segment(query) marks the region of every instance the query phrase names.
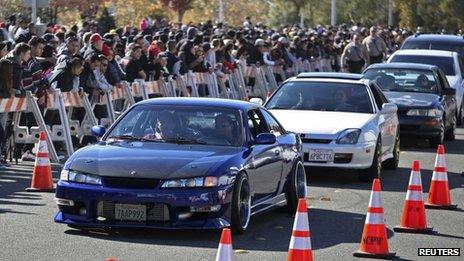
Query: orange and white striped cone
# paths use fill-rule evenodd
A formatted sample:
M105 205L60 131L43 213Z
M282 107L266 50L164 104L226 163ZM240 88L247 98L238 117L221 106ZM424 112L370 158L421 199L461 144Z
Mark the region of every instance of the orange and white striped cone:
M457 205L451 204L451 200L449 187L448 182L446 162L445 155L445 150L443 145L439 145L437 150L437 154L429 192L428 200L425 204L425 208L446 209L456 209Z
M229 261L233 260L233 254L232 241L231 232L229 228L223 228L222 232L215 261Z
M36 156L30 188L26 188L26 191L31 192L54 192L55 190L53 184L51 166L48 153L48 148L46 140L46 134L42 131L40 134L38 145L38 152Z
M300 198L298 202L298 206L297 211L295 218L288 252L287 261L308 261L313 260L312 253L311 240L309 227L307 207L306 201L307 200Z
M404 204L402 216L400 226L395 226L393 230L396 232L417 233L424 233L428 234L433 233L433 228L427 228L426 216L423 198L422 189L421 175L420 170L420 162L416 159L413 163L408 187L406 197Z
M359 250L353 253L353 256L358 257L378 258L387 259L393 259L397 254L389 252L386 227L384 221L384 215L383 206L381 198L381 187L379 179L374 179L370 199L369 205L365 222Z

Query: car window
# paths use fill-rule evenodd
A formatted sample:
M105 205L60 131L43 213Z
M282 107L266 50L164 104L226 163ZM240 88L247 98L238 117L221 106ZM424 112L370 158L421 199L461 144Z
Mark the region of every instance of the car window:
M370 85L369 86L373 94L373 96L379 110L381 110L384 103L388 103L388 101L383 95L380 90L376 87L374 83L370 83Z
M288 82L281 86L268 102L264 106L269 110L273 109L290 110L302 110L325 111L353 112L358 113L373 113L372 103L366 86L362 84L340 82L293 81L295 82Z
M464 64L462 58L463 57L459 57L458 62L459 60L459 68L461 73L461 77L464 77Z
M450 43L435 42L425 41L406 41L402 47L401 49L429 49L436 50L451 51L459 53L460 55L464 55L464 44L454 43L456 44Z
M279 136L283 134L284 132L283 128L280 125L271 114L266 111L261 109L260 111L264 117L267 123L270 133L274 134L275 136Z
M249 128L254 139L258 135L262 133L268 133L270 132L267 124L266 121L263 116L259 111L260 110L250 110L248 113L248 122Z
M437 80L432 70L405 69L401 68L371 68L364 72L364 77L371 80L375 80L380 88L384 91L409 92L413 92L438 93L438 87Z
M443 72L439 71L438 74L438 78L441 83L441 86L444 88L450 88L448 81L446 78L446 77Z
M412 55L405 55L401 54L399 55L394 55L390 61L391 62L417 63L424 64L435 65L441 69L447 75L456 75L455 69L454 66L454 61L453 57L430 56Z
M195 142L207 145L228 146L241 146L243 143L243 130L242 119L238 110L203 106L155 105L139 105L130 110L111 130L107 137L108 140L111 136L115 139L137 139L145 141L169 142L179 142L181 139L184 143L191 142Z

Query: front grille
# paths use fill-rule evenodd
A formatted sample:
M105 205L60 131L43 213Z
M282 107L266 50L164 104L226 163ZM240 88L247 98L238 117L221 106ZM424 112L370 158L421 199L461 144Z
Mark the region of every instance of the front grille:
M116 177L103 177L103 185L107 187L116 188L140 189L155 189L159 182L159 180L155 179L136 178Z
M332 140L330 139L315 139L305 138L301 138L301 139L303 143L307 143L324 144L328 144L332 142Z
M146 211L147 209L146 215L147 221L169 221L169 209L166 204L158 203L148 203L146 204L141 204L146 206ZM108 220L115 220L115 206L116 202L108 201L99 201L97 205L97 216L106 218Z

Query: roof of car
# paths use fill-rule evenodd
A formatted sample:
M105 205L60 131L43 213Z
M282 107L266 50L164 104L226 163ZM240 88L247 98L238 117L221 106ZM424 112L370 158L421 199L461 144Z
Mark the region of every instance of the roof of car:
M142 104L159 105L175 105L198 106L206 106L226 108L242 110L247 110L258 107L256 104L248 102L237 100L228 99L208 98L179 97L167 97L163 98L154 98L141 101L136 104Z
M382 69L386 68L401 69L409 69L428 70L437 70L438 68L437 66L433 65L424 64L412 63L407 63L394 62L390 63L379 63L371 65L366 69L377 69L382 68Z
M401 49L397 51L392 55L410 55L429 56L434 56L449 57L453 57L453 53L455 53L455 52L439 50L423 49Z
M460 43L464 44L464 37L462 36L446 34L417 34L409 37L405 40L408 41L415 42L415 41L419 42L424 41L432 42L455 43Z
M307 78L315 78L334 79L352 80L356 81L360 80L363 78L363 74L344 73L324 72L308 72L306 73L302 73L298 74L296 78L298 79Z

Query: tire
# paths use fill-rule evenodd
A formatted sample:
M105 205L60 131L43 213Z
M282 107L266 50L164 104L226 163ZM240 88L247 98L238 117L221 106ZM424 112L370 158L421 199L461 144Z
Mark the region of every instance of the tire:
M442 121L441 126L441 130L439 136L436 136L429 139L429 147L433 148L437 148L439 146L437 145L443 144L444 140L445 132L444 124Z
M247 228L250 220L251 214L251 190L248 178L244 173L240 173L237 177L234 185L234 189L232 201L231 212L231 229L234 234L242 234Z
M380 137L379 136L376 146L372 164L369 168L365 169L359 171L359 180L365 182L371 182L376 178L380 178L381 176L381 171L382 167L381 160L381 153L382 149Z
M395 143L393 151L393 158L391 158L387 160L383 163L383 168L391 170L396 170L399 164L400 148L400 138L398 133L395 139Z
M297 209L298 203L299 198L306 198L307 193L306 188L307 183L306 182L306 174L304 166L302 162L299 160L295 162L295 163L292 169L289 179L287 180L286 191L286 197L287 203L286 210L290 213L295 213Z
M453 124L450 129L445 132L445 136L444 139L448 141L452 141L455 140L455 131L457 122L457 118L456 113L453 120Z

